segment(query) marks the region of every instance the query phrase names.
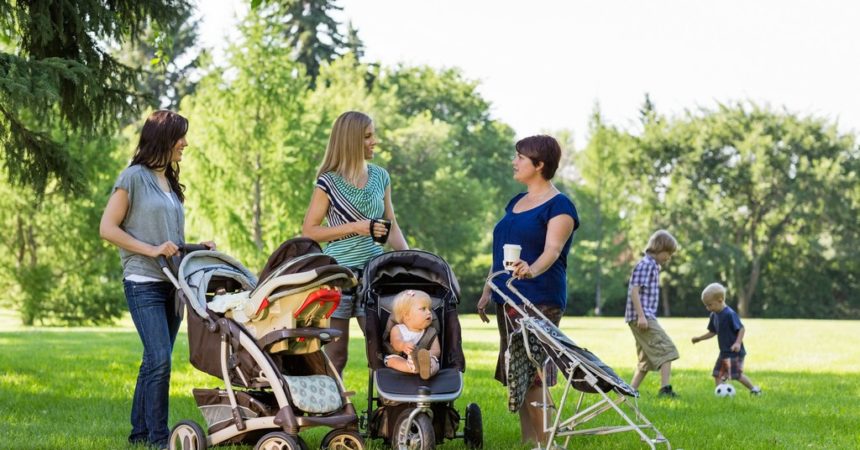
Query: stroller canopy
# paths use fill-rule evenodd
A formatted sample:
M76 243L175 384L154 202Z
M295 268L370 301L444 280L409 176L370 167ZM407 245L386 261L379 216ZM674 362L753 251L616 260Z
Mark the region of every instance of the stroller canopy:
M220 252L208 250L192 252L183 259L178 271L180 288L187 299L189 304L200 317L208 317L206 294L209 284L213 277L217 277L230 279L238 283L242 290L251 290L257 285L257 277L234 258Z
M399 274L408 273L438 284L451 291L455 298L460 299L460 288L456 278L446 261L435 254L418 250L405 250L385 253L374 258L367 264L362 281L362 291L367 292L370 287L384 276L394 277Z

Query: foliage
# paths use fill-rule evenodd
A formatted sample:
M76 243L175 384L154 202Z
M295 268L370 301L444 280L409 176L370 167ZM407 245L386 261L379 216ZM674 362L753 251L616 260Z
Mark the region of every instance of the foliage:
M332 13L343 9L337 5L337 0L267 0L263 2L268 6L260 7L261 1L252 1L252 7L257 13L266 18L273 31L280 36L287 48L293 50L289 57L305 67L309 87L314 88L322 64L336 60L348 48L361 48L356 44L354 32L350 32L347 40L338 29L339 23L333 18Z
M2 161L9 180L13 183L32 187L38 195L44 193L52 179L57 181L52 187L64 193L85 191L82 162L69 144L69 136L82 134L89 137L111 134L125 118L136 113L141 98L136 90L137 71L121 63L111 55L106 43L134 42L138 32L147 21L169 25L191 7L186 0L121 1L117 2L94 1L78 2L39 0L0 3L0 27L4 41L14 48L0 51L0 143L4 148Z
M253 12L242 26L243 41L228 50L231 72L213 70L200 82L196 94L188 99L188 108L182 110L191 123L188 139L192 146L202 151L189 154L183 165L183 178L188 187L187 224L200 238L213 239L224 249L253 267L261 267L268 255L283 239L296 235L300 230L303 210L309 197L302 185L311 183L312 160L304 149L303 111L306 95L304 78L299 67L289 59L288 50L267 32L266 20Z
M855 318L859 304L848 293L857 287L857 264L840 243L854 243L857 235L856 144L852 135L839 135L834 126L821 119L800 117L787 112L776 112L747 103L721 105L672 119L659 116L651 102L643 114L643 131L638 135L619 133L598 123L579 162L584 182L582 189L593 216L625 218L609 226L618 244L626 240L626 249L611 250L603 270L615 271L624 282L650 233L659 228L668 228L679 240L681 249L662 276L664 313L687 315L700 311L699 293L706 284L718 281L728 286L730 301L742 315L820 317L847 314ZM582 244L594 251L599 247L589 242L587 223ZM593 198L606 189L608 204ZM610 302L623 307L625 292Z
M136 91L141 94L151 109L159 109L178 110L182 98L194 92L199 79L198 72L208 59L208 52L195 47L199 38L200 18L194 18L191 10L180 11L176 12L184 15L171 23L164 25L152 22L148 23L139 42L126 42L117 54L118 59L126 65L140 70Z
M78 155L86 172L84 176L90 182L79 196L70 199L57 193L50 193L40 198L28 188L0 183L0 223L9 232L0 241L0 275L0 287L10 295L4 297L2 303L17 308L24 324L101 324L116 320L125 309L121 285L121 271L117 271L119 259L115 250L100 239L97 232L101 213L115 177L119 172L127 155L127 142L119 139L103 138L91 141L80 138L67 144Z

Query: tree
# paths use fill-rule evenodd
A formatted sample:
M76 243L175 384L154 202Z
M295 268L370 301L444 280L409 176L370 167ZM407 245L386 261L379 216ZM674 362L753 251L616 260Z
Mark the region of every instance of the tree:
M350 20L347 25L346 47L355 57L355 58L359 63L364 56L365 48L363 40L359 37L357 28L354 27Z
M314 88L322 63L333 61L345 51L347 43L338 29L339 23L331 16L332 12L343 10L335 0L267 0L263 2L257 1L251 3L254 9L259 9L259 13L268 19L269 23L281 33L287 47L292 50L292 59L304 66L310 87ZM266 2L267 6L256 8L262 3Z
M194 18L191 10L184 11L184 16L165 27L155 23L148 23L142 34L142 38L137 42L126 42L118 54L118 59L124 64L140 71L138 90L145 99L149 108L160 109L178 110L182 98L193 93L199 80L197 73L200 67L208 58L208 52L196 48L199 32L200 18Z
M137 86L137 71L118 62L105 45L136 40L137 33L148 21L169 26L191 8L190 2L183 0L159 0L111 2L103 1L71 2L65 1L37 0L0 3L0 39L5 49L0 55L0 142L5 150L1 157L9 180L15 183L30 186L38 193L43 193L54 178L57 190L68 193L85 191L80 158L74 154L70 137L80 134L87 136L110 134L128 115L134 115L141 101Z
M648 124L640 142L644 151L640 153L642 160L630 169L638 169L638 175L647 180L656 203L653 213L675 229L685 249L676 271L677 276L686 280L683 297L692 297L701 286L713 280L725 280L731 293L736 296L739 314L748 316L770 300L762 300L758 305L752 300L762 293L761 281L768 278L768 288L787 281L777 273L765 273L769 263L780 255L787 256L780 248L788 243L794 248L803 249L807 241L814 242L838 230L826 225L825 219L844 207L841 198L853 187L845 161L854 144L852 136L839 135L834 127L819 119L798 117L789 113L776 113L752 104L740 103L689 114L669 125L653 122Z
M28 187L0 183L0 224L7 232L0 237L0 289L7 293L0 301L17 310L24 325L43 324L83 325L108 323L120 317L125 308L122 292L122 275L116 248L101 240L97 232L102 211L116 176L130 157L129 141L121 137L107 137L92 139L80 138L71 140L70 146L82 163L85 191L72 198L50 191L41 196Z
M228 50L230 71L212 70L200 83L196 93L184 102L182 112L187 114L191 123L188 139L192 148L203 149L183 163L183 177L191 188L186 206L189 227L204 236L213 236L222 248L252 267L261 267L268 255L281 241L298 233L311 186L314 160L306 150L307 130L303 119L307 93L303 70L288 58L288 50L280 36L272 34L267 18L252 11L241 26L242 40Z

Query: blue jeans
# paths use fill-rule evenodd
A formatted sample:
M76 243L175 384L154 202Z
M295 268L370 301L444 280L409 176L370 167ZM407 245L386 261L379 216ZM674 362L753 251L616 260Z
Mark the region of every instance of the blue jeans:
M143 344L144 349L132 403L131 416L132 429L128 442L137 443L148 443L154 445L166 445L169 433L167 423L172 350L182 317L175 312L175 289L170 282L134 282L125 280L123 284L126 298L131 316Z

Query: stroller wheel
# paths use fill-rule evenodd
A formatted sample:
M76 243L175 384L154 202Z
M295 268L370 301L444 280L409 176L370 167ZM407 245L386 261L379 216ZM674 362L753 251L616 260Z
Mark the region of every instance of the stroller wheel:
M359 433L351 430L344 430L331 430L323 439L321 445L321 450L365 450L364 442Z
M474 449L479 449L483 447L482 414L479 406L474 403L470 403L466 408L465 416L464 437L464 441L467 448Z
M206 435L202 428L195 422L191 420L182 420L175 425L169 434L168 445L168 449L173 450L203 450L207 448Z
M272 432L265 435L259 440L254 448L256 450L301 450L301 446L296 438L284 432L278 431L280 432Z
M394 434L392 437L392 448L396 450L431 450L435 448L435 436L432 422L429 416L423 413L417 414L411 422L408 420L412 410L406 408L399 416L394 429Z

